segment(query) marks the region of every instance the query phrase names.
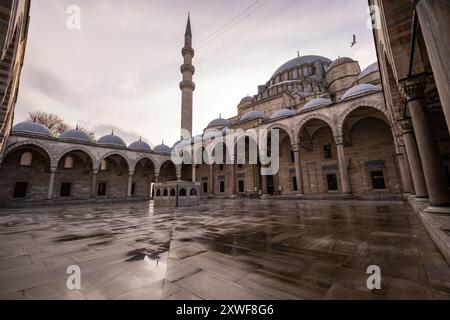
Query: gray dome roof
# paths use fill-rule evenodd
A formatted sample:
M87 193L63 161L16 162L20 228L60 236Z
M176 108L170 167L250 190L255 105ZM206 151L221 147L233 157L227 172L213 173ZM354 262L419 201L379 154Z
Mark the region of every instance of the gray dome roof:
M372 93L374 92L378 92L382 90L380 86L378 86L371 84L360 84L351 88L342 96L341 101L357 96L364 94Z
M379 71L379 67L378 62L375 62L367 67L367 68L362 71L358 77L358 79L361 79L368 75L372 73L377 72Z
M268 118L266 114L264 112L260 111L251 111L242 116L241 121L247 121L251 120L260 119L267 120Z
M162 144L157 146L153 149L154 151L154 152L158 153L169 154L173 151L172 150L169 146L164 145L166 144Z
M230 125L230 121L226 119L219 118L212 121L208 124L207 128L220 127L225 127Z
M322 98L317 98L315 99L314 99L305 104L302 110L312 109L312 108L328 106L332 104L332 101L328 99Z
M134 142L133 143L129 145L129 149L136 151L151 151L151 149L150 145L145 142L141 140Z
M229 127L224 127L222 130L222 135L227 135L228 130L230 130Z
M204 141L219 137L223 136L222 135L222 132L214 129L210 130L207 130L203 135L203 139Z
M61 134L60 133L59 139L68 140L76 140L80 141L91 142L91 138L84 132L80 130L76 129L74 130L70 130L66 131Z
M296 112L292 110L288 109L281 109L272 114L271 119L278 119L282 118L289 117L296 115Z
M25 121L27 122L22 122L15 125L12 129L12 133L25 133L43 135L51 137L53 136L49 129L46 126L39 123L30 121Z
M287 62L277 69L273 75L273 77L280 73L295 67L307 64L312 64L319 61L320 62L329 63L333 62L331 60L327 58L322 56L312 55L305 55L307 56L302 56L298 58L298 57Z
M247 97L242 98L239 104L249 103L253 103L253 97L249 96L245 96Z
M339 57L339 58L333 61L330 65L328 69L328 70L332 68L345 63L354 62L354 60L352 58L348 57Z
M126 147L126 144L123 139L118 136L114 135L115 134L111 134L100 138L100 139L97 140L97 143L103 145L117 146L122 147Z

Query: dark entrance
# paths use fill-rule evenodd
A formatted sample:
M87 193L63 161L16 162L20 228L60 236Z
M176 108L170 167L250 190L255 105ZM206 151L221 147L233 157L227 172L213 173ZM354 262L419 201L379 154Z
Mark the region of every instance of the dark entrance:
M267 186L268 194L274 194L275 192L274 177L273 175L271 176L267 176Z

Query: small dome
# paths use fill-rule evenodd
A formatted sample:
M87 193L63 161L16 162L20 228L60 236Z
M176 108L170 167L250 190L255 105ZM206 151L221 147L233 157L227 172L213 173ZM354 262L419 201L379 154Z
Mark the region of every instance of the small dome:
M227 132L231 129L228 127L224 127L222 130L222 135L227 135Z
M305 104L302 110L305 110L315 108L328 106L332 104L332 101L328 99L322 98L317 98L315 99L314 99Z
M207 128L221 127L225 127L230 125L230 121L226 119L219 118L214 120L208 124Z
M126 144L123 139L118 136L117 136L112 133L112 134L104 136L97 140L97 143L101 145L117 146L122 147L126 147Z
M91 138L84 132L80 130L76 129L74 130L69 130L62 133L59 137L59 139L66 140L74 140L87 142L91 142Z
M341 101L354 97L365 94L373 93L374 92L378 92L382 90L380 86L378 86L371 84L360 84L351 88L342 96Z
M372 73L377 72L379 71L379 67L378 62L375 62L367 67L367 68L362 71L358 77L358 81L359 80Z
M214 138L220 137L222 136L222 132L217 130L211 129L213 130L207 130L203 135L203 140L205 141L210 140Z
M248 104L253 103L253 97L249 96L244 97L240 102L239 105L244 104Z
M268 119L267 115L263 112L259 111L251 111L242 116L241 121L246 121L258 119L268 120Z
M129 145L129 149L133 150L134 151L142 151L147 152L151 151L151 149L150 145L140 139L139 141L133 142L133 143Z
M289 61L284 64L279 68L276 70L272 77L274 77L279 74L295 67L307 64L312 64L318 62L329 63L333 62L329 59L321 56L313 55L305 55L307 56L303 56L295 58Z
M271 119L278 119L282 118L289 117L296 115L296 112L292 110L288 109L281 109L272 114Z
M43 135L51 137L53 136L49 129L46 126L39 123L30 121L25 121L27 122L22 122L13 126L12 131L12 133L23 133L34 134Z
M352 58L348 57L339 57L339 58L333 61L330 65L328 69L329 70L337 66L346 63L350 63L355 61Z
M169 154L173 151L172 150L168 145L167 147L164 143L162 144L157 146L153 149L155 153Z

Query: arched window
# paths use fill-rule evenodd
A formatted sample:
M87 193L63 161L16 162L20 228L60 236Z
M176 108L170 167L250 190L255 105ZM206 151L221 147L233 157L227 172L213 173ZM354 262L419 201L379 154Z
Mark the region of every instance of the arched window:
M187 196L187 192L186 189L183 188L179 190L179 196L183 197Z
M190 196L197 196L197 190L194 188L192 188L190 192Z
M21 154L20 161L20 166L25 166L30 167L32 166L33 154L30 152L25 152Z
M73 169L74 165L74 158L71 156L67 156L64 161L64 169Z
M104 160L102 160L100 166L100 170L102 171L106 171L108 167L108 163L106 159Z
M167 197L168 195L168 191L166 188L163 192L163 197Z
M161 196L161 191L159 188L156 192L156 196L159 197Z
M172 197L176 196L176 194L175 189L171 189L170 192L170 196Z

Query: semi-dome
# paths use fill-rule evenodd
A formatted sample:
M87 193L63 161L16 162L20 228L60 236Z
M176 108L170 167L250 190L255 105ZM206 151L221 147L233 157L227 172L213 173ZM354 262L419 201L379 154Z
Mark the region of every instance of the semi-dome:
M27 122L22 122L15 125L12 129L12 133L22 133L35 134L42 135L50 137L52 137L52 133L51 132L46 126L39 123L30 121L25 121Z
M239 105L244 104L248 104L253 103L253 97L249 96L245 96L247 97L242 98L239 104Z
M246 121L258 119L268 120L268 118L266 114L264 112L260 111L251 111L242 116L241 121Z
M380 86L375 85L371 84L360 84L351 88L342 96L341 100L345 100L354 97L365 94L373 93L374 92L378 92L382 90Z
M296 115L296 112L292 110L288 109L281 109L272 114L271 118L272 120L277 119L279 119L289 117Z
M73 140L85 142L91 142L91 139L88 134L78 129L73 129L75 130L68 130L59 135L59 139L66 140Z
M329 59L325 57L316 55L306 55L304 56L298 57L287 62L277 69L273 75L273 77L283 72L293 68L297 66L301 66L307 64L312 64L316 62L332 63L330 62L333 62Z
M348 57L339 57L339 58L333 61L330 65L328 69L329 70L337 66L346 63L350 63L355 61L352 58Z
M122 138L112 133L112 134L104 136L97 140L97 143L101 145L115 146L122 147L126 147L126 144Z
M358 81L359 80L372 73L377 72L379 71L379 67L378 62L376 62L370 65L362 71L358 77Z
M147 152L151 151L151 148L149 144L145 142L141 139L138 141L136 141L129 145L129 149L135 151L142 151Z
M172 151L172 149L168 146L163 143L154 148L153 151L157 153L168 154L170 154Z
M332 101L328 99L322 98L316 98L306 103L302 109L302 110L306 110L314 108L323 107L328 106L332 104Z
M230 121L227 119L222 119L221 117L212 121L208 124L207 128L221 127L225 127L230 125Z

